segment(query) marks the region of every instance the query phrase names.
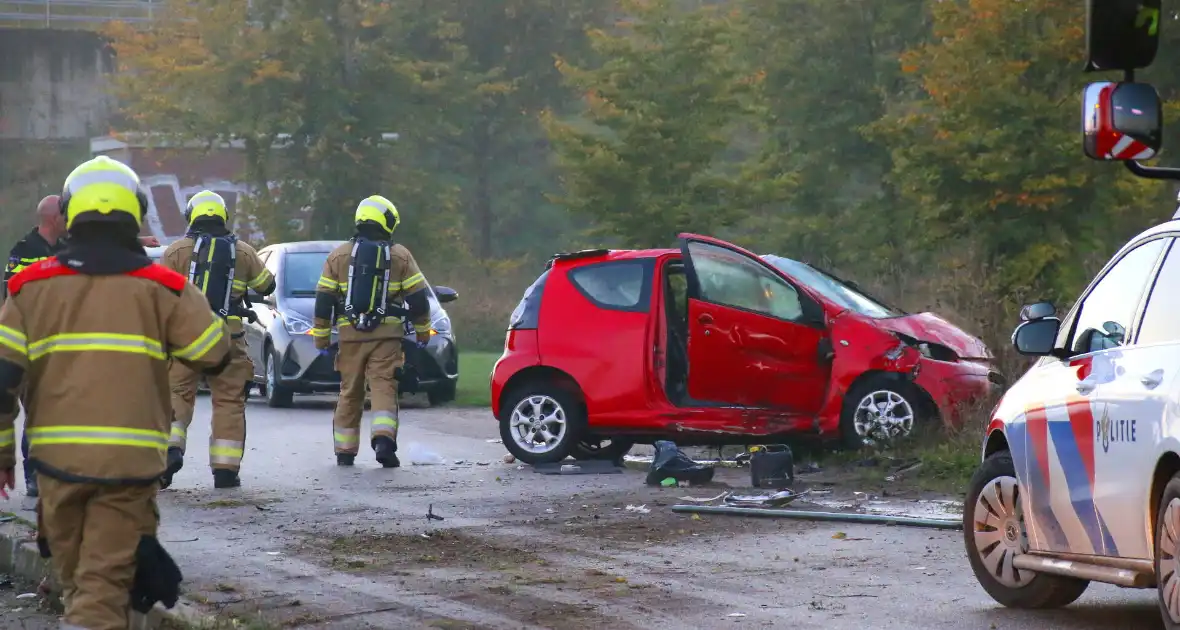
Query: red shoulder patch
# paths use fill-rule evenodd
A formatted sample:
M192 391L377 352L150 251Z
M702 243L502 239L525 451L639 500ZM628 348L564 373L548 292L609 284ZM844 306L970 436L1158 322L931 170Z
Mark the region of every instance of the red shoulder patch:
M139 269L127 274L131 276L151 280L160 284L173 291L178 292L182 291L186 285L188 281L184 276L176 272L161 265L154 263L146 267Z
M59 276L76 275L78 272L60 263L57 258L53 257L36 263L27 267L8 280L8 291L10 296L15 296L21 289L27 283Z

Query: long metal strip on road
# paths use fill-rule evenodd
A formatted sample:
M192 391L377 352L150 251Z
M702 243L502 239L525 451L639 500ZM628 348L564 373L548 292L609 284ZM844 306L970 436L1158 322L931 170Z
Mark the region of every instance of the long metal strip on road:
M934 519L874 514L867 514L757 508L687 505L672 505L672 512L686 513L717 514L721 515L790 518L794 519L906 526L954 530L960 530L964 527L960 519Z

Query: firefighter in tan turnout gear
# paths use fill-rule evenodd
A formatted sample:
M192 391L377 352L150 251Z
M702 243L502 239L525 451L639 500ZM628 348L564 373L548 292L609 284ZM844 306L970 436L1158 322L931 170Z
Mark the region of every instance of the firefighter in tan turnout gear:
M396 207L385 197L372 196L359 203L355 215L356 232L352 239L329 254L317 286L313 334L317 348L323 351L329 349L333 322L338 328L339 343L335 366L341 375L341 390L333 418L334 443L338 466L352 466L359 449L360 427L366 394L366 379L371 393L371 444L378 462L385 468L397 468L398 392L395 370L402 365L403 316L410 316L419 339L425 339L429 331L429 307L425 279L410 252L405 247L391 242L392 234L401 220Z
M275 290L275 280L251 246L239 240L228 228L228 213L224 199L212 191L202 191L191 198L185 210L185 217L190 227L185 237L171 244L161 257L161 265L184 275L203 292L212 311L225 320L231 335L231 362L219 376L208 378L212 401L212 424L209 453L215 488L240 487L239 469L243 457L246 435L245 403L247 390L253 378L253 365L246 351L242 317L253 315L243 302L248 287L264 296ZM171 485L173 475L182 468L188 430L193 417L199 374L180 362L173 362L170 372L172 392L173 419L168 452L168 471L162 482L163 488Z
M148 203L145 189L130 167L100 156L77 167L66 180L60 203L70 237L67 248L52 258L29 266L9 281L9 298L0 309L0 476L11 488L13 459L13 426L18 388L24 386L31 460L40 481L38 542L42 555L50 557L61 586L65 611L62 627L73 630L127 630L130 609L145 611L157 600L173 606L182 576L155 538L159 519L155 500L165 468L170 412L167 362L170 357L212 374L228 365L228 330L210 311L204 297L180 275L152 263L136 239Z

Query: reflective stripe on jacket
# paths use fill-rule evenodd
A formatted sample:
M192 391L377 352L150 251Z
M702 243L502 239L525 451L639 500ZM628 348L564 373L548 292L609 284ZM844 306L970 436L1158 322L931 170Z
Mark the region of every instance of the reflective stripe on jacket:
M14 397L23 381L29 423L30 459L39 472L66 480L123 483L148 483L163 474L171 416L168 359L175 358L200 369L218 366L229 350L228 329L212 312L198 289L182 277L157 265L118 275L83 275L53 259L33 265L13 278L11 297L0 308L0 381ZM17 410L0 410L0 466L12 448L11 426ZM12 374L21 374L24 380L13 385Z
M4 274L4 285L2 289L2 294L7 297L7 285L9 279L29 266L51 257L61 250L61 242L51 244L41 235L38 229L34 228L12 247L10 251Z
M248 288L259 292L265 295L273 290L274 278L261 261L255 249L248 244L238 240L236 246L234 278L231 290L231 300L236 302L245 294ZM161 265L188 278L195 241L193 237L187 236L174 242L165 250L160 260ZM236 337L241 335L243 328L241 317L232 314L226 320L232 335Z
M343 315L343 307L348 288L348 279L353 243L349 241L340 245L328 255L316 288L317 293L330 294L337 304L335 321L340 342L357 341L387 338L401 338L404 334L404 320L398 316L387 316L381 325L371 332L360 332L353 328L348 318ZM406 295L426 288L426 280L409 250L400 244L393 244L391 248L391 265L389 287L389 304L403 305ZM310 335L322 337L330 335L333 322L316 316ZM419 323L429 324L429 312Z

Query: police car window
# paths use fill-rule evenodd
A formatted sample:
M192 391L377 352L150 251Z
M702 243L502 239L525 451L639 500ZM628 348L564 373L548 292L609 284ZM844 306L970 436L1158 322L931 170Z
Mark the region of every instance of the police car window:
M1087 296L1079 311L1071 346L1074 353L1094 352L1124 345L1141 297L1155 263L1166 241L1162 238L1144 244L1131 251L1116 263Z
M606 263L581 267L570 272L569 278L581 292L600 307L616 309L634 309L641 306L646 280L646 265L640 261Z
M1180 318L1176 317L1180 310L1180 244L1174 244L1170 249L1161 267L1151 291L1137 337L1137 344L1147 344L1180 341Z
M765 267L743 255L725 248L698 242L690 242L688 248L692 264L700 286L701 300L739 308L790 321L798 321L802 315L802 302L795 288Z

